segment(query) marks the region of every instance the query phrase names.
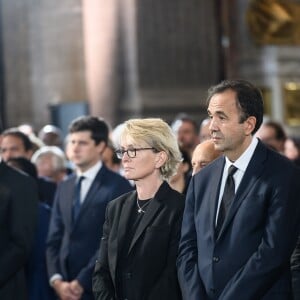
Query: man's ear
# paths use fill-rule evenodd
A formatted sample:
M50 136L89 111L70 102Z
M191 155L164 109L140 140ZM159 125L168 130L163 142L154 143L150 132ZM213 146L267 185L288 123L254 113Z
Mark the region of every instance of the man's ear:
M107 146L107 144L103 141L101 141L97 146L99 154L102 154L106 148Z
M249 116L251 117L248 117L244 123L245 129L245 135L249 136L250 135L251 135L255 127L256 123L256 118L253 116Z
M27 150L26 153L26 158L29 160L31 160L31 158L33 155L34 151L30 149L31 150Z

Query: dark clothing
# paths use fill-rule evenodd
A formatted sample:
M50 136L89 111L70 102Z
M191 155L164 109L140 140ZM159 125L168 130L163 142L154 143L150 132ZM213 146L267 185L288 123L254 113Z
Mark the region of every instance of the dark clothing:
M176 260L184 202L184 196L170 188L165 181L147 207L146 212L139 215L135 213L138 209L136 204L137 196L136 191L124 195L113 201L108 205L99 256L97 261L93 278L93 289L96 300L113 300L117 299L140 300L164 300L169 299L176 300L181 299L181 295L176 274Z
M298 236L297 246L296 247L293 253L291 260L292 279L293 291L294 296L294 300L300 300L300 236Z
M290 265L289 261L298 235L300 222L299 203L300 187L299 182L300 174L298 169L284 157L258 142L257 146L242 179L218 237L215 236L216 213L220 187L225 161L223 156L210 164L192 178L188 192L182 226L182 232L177 263L179 280L184 300L233 300L237 299L248 300L285 300L292 299Z
M92 276L99 247L103 223L104 223L106 206L113 199L133 189L128 181L124 178L116 173L108 170L103 164L95 178L81 207L79 214L75 222L73 222L72 213L73 208L74 192L76 181L76 176L71 177L58 185L57 191L53 207L47 243L47 263L49 278L56 274L62 274L63 280L70 281L77 279L84 289L84 293L82 299L93 299L92 291Z
M47 204L40 202L38 205L38 223L33 249L26 270L26 276L28 287L29 296L29 300L50 300L55 298L55 294L52 288L50 287L48 277L46 263L46 239L48 231L51 212L51 208Z
M24 175L9 167L3 161L0 164L0 299L7 300L20 300L27 299L27 290L24 272L25 266L31 252L33 240L36 228L36 221L38 197L37 187L33 179L28 176Z
M126 299L130 291L127 290L127 282L128 280L127 275L129 270L130 270L133 263L132 259L134 258L129 259L128 256L129 249L135 234L141 221L144 216L144 213L138 213L137 207L133 207L128 223L128 225L124 239L124 243L120 252L120 256L118 260L117 267L116 282L117 282L118 290L117 294L119 299Z
M41 177L37 179L37 180L39 195L39 199L40 201L45 203L51 207L52 207L54 199L57 186L57 184L42 177Z

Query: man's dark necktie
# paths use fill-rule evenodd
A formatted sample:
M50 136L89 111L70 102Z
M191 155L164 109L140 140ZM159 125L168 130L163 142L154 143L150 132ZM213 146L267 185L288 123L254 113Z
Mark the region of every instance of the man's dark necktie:
M85 177L84 176L80 176L76 183L74 196L75 196L73 208L73 220L74 222L77 218L79 214L81 205L81 196L80 198L81 192L81 184Z
M231 165L228 170L228 174L225 185L224 191L221 202L218 215L217 224L215 230L216 236L217 238L220 232L226 216L230 208L230 207L235 195L235 184L233 176L237 169L234 165Z

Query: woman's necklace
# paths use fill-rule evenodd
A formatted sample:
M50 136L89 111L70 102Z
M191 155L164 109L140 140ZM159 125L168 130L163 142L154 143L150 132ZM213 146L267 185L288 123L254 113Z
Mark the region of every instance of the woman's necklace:
M145 200L142 201L145 202L143 201L147 202L141 206L140 206L138 198L137 197L136 204L137 202L138 212L139 214L144 213L145 213L145 209L148 205L150 202L152 198Z

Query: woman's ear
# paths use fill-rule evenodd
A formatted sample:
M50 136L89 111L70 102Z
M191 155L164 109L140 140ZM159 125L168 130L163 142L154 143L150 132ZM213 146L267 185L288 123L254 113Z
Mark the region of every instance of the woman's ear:
M164 165L168 158L168 157L165 151L161 151L157 153L156 156L155 163L157 168L159 168Z

